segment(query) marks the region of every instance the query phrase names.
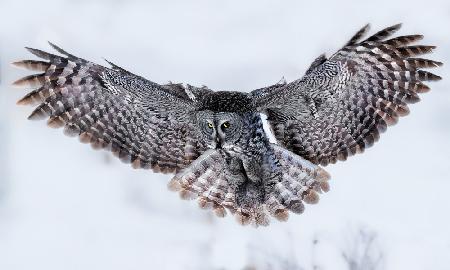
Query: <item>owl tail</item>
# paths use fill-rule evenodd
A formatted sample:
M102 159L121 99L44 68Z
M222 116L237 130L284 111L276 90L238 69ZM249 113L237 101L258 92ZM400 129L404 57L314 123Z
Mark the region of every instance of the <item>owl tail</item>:
M268 196L266 203L266 208L269 213L280 221L284 221L288 219L289 211L300 215L304 210L304 203L311 204L316 204L319 199L318 193L329 191L329 183L330 175L324 169L277 145L272 144L276 158L280 162L282 174L282 179L274 185L274 192Z
M182 199L190 200L197 199L200 207L204 209L211 209L219 217L224 217L228 211L235 216L236 220L242 225L265 226L269 225L271 215L281 221L288 220L289 211L299 214L303 212L304 208L303 202L313 204L318 202L318 193L329 191L328 181L330 177L326 171L285 149L274 145L274 152L281 165L282 177L280 181L276 183L272 192L266 196L264 204L256 204L251 207L242 207L236 201L236 189L228 184L227 175L228 166L220 150L209 150L204 153L189 166L174 176L168 184L169 189L177 191Z
M230 201L229 186L224 176L224 172L226 165L220 150L208 150L199 157L188 167L173 177L168 184L169 189L173 191L177 191L182 199L190 200L197 199L200 207L203 209L213 209L214 213L219 217L224 217L226 214L226 206L234 206L234 202Z
M238 223L242 225L267 226L269 223L269 217L264 205L259 205L252 207L240 207L236 200L236 189L228 183L227 176L228 166L220 150L208 150L198 158L188 167L174 176L170 181L168 185L170 190L178 192L181 198L187 200L197 199L200 208L205 209L211 209L218 217L222 217L226 216L227 210L234 216Z

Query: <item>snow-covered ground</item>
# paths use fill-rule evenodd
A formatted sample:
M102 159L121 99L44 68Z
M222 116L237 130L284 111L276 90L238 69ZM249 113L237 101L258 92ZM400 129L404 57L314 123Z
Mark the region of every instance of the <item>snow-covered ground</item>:
M48 129L43 122L30 122L25 119L32 108L15 106L15 101L27 92L10 87L10 82L29 73L10 67L9 62L30 57L24 45L48 50L47 39L75 54L101 63L103 57L157 82L185 82L196 85L207 85L213 89L248 91L276 82L284 75L289 81L300 77L314 58L323 52L331 53L341 47L354 32L369 21L373 30L399 22L405 23L401 34L424 33L424 43L440 46L431 58L447 63L450 59L450 1L338 1L327 3L320 1L100 1L32 1L0 0L0 269L242 269L247 266L255 266L259 269L295 269L299 266L309 269L348 269L341 253L350 251L360 229L377 234L375 248L383 257L379 269L443 270L450 268L450 109L449 64L435 71L445 79L432 85L432 91L422 96L422 102L412 106L410 115L388 130L374 147L344 163L328 166L327 170L332 174L331 191L322 196L319 204L308 207L303 215L291 217L287 223L274 222L267 228L240 227L230 216L220 220L198 208L195 202L184 202L165 188L169 177L148 171L134 170L104 152L96 152L74 139L63 136L61 130Z

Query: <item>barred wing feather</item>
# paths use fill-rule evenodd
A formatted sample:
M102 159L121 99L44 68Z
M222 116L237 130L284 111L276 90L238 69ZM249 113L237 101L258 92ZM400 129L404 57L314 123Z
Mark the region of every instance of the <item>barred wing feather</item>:
M346 160L348 156L362 152L378 140L381 133L397 122L399 117L407 115L409 111L408 104L419 102L419 94L428 91L429 87L423 82L440 80L440 77L422 69L441 66L443 63L418 57L423 54L432 52L435 46L410 45L424 37L420 35L399 36L387 39L402 26L398 24L380 31L364 40L360 41L369 29L368 25L361 29L347 44L328 59L321 55L312 65L303 78L289 83L253 91L252 95L259 110L267 115L270 126L278 142L290 150L314 163L325 165L341 160Z
M188 114L196 109L182 90L154 83L131 73L111 63L112 68L107 68L72 55L50 43L51 46L63 56L51 54L37 49L27 48L30 52L44 60L26 60L12 63L17 66L40 72L23 78L13 84L38 87L17 102L21 104L39 104L28 119L48 119L48 125L52 127L63 127L66 134L79 137L82 142L90 143L93 147L109 149L123 161L132 163L134 167L147 168L162 172L176 172L186 167L206 149L205 145L197 140Z

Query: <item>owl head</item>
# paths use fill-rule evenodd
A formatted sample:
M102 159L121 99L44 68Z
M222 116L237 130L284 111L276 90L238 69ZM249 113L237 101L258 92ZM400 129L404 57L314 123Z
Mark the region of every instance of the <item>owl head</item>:
M243 123L241 114L230 112L215 112L208 110L196 112L196 121L200 135L205 143L206 142L209 148L215 149L217 148L226 149L233 146L240 138L242 133L242 129Z

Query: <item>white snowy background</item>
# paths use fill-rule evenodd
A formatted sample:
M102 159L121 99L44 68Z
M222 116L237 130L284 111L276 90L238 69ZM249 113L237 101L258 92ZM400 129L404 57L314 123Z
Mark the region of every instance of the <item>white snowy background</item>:
M0 0L0 269L196 269L351 269L344 256L368 261L380 259L373 268L362 266L354 269L450 269L450 96L449 79L450 2L442 0L414 1L181 1L52 1L48 0L32 1ZM423 95L420 103L411 106L411 114L389 130L373 148L344 162L325 168L332 174L331 191L321 197L319 204L307 207L304 214L292 217L285 223L274 222L267 228L240 227L230 215L221 220L198 208L196 203L179 200L177 194L167 191L166 184L171 176L155 174L150 171L135 170L103 151L96 151L72 138L62 136L62 131L47 128L44 122L32 122L25 119L33 108L16 106L15 102L28 91L10 87L12 81L30 73L10 67L9 62L32 57L23 47L28 46L51 50L46 41L52 41L73 54L101 63L103 57L156 82L184 82L196 85L206 85L213 89L247 91L274 83L284 76L289 80L299 78L314 59L324 51L329 55L341 47L354 32L370 21L373 31L400 22L405 23L399 34L425 33L424 43L439 46L431 58L447 64L434 71L445 79L431 84L432 92ZM362 254L368 245L370 254L364 259ZM369 247L367 238L375 238Z

